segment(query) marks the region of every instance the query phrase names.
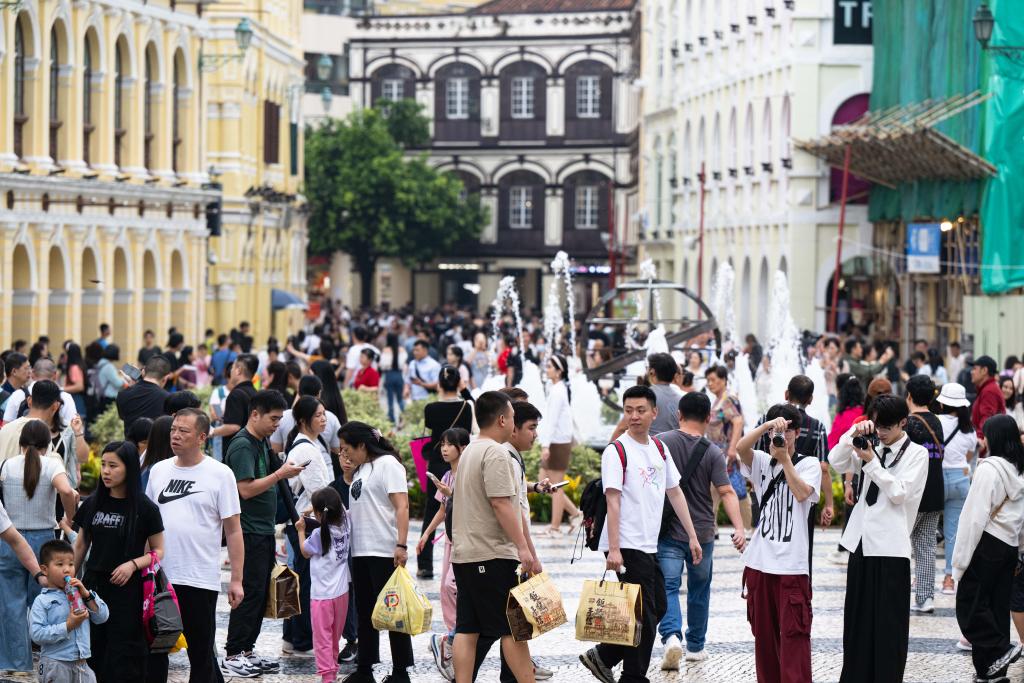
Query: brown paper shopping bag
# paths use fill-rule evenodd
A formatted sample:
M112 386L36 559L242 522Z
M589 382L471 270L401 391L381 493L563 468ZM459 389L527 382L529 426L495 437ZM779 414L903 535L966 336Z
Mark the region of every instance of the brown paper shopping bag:
M640 584L605 581L603 577L601 581L585 580L576 617L576 640L635 647L640 643L642 620L642 593Z
M514 640L519 641L529 640L555 628L567 621L560 594L555 584L545 572L540 572L511 590L507 599L506 614Z
M299 576L285 565L276 564L272 571L268 591L267 605L264 616L273 619L284 619L301 614Z

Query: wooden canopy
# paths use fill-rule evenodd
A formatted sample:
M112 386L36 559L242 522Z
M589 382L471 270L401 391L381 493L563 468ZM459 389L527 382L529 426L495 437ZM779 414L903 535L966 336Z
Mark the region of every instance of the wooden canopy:
M846 147L850 148L850 173L870 181L892 188L904 183L925 179L971 180L995 175L996 167L934 128L937 124L983 102L991 96L977 92L937 101L931 100L867 113L852 123L835 127L830 134L811 141L794 140L795 147L822 159L831 166L843 168Z

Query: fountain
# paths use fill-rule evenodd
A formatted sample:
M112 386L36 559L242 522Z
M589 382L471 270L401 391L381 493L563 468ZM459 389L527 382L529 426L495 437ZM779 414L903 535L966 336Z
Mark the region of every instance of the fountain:
M723 357L725 352L737 345L737 338L736 321L734 309L734 289L735 273L730 263L724 262L718 266L712 290L711 308L714 313L722 335Z
M568 320L568 356L574 356L576 351L576 343L574 297L570 267L570 260L566 252L558 251L550 265L554 276L549 287L546 305L544 310L543 329L548 345L549 354L558 351L564 351L565 339L563 330ZM567 314L563 315L561 304L560 304L563 288Z
M815 357L809 360L804 373L812 380L814 387L812 402L806 409L807 414L823 424L827 433L831 427L831 415L829 409L829 398L824 369L819 358Z
M786 274L778 270L775 274L769 314L770 334L766 353L771 359L771 381L767 399L769 404L785 402L785 393L789 381L794 375L801 374L802 370L800 351L799 332L791 316L790 295Z

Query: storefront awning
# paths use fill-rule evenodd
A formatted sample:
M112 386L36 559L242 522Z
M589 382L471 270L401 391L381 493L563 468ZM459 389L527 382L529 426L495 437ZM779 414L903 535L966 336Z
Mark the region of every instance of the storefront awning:
M273 311L284 310L299 309L304 310L308 308L307 303L295 295L287 291L274 288L271 293L271 302Z
M996 168L986 160L935 129L937 124L983 102L991 96L976 92L939 101L930 100L908 105L902 105L879 111L870 111L852 123L835 127L830 134L811 141L794 140L795 147L822 159L831 166L843 168L846 149L850 149L850 174L891 188L918 180L970 180L983 178L996 174Z

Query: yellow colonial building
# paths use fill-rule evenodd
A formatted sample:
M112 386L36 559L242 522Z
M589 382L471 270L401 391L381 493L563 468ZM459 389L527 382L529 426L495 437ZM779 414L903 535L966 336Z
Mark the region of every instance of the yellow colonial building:
M271 289L302 293L305 282L305 223L296 193L302 168L291 164L301 144L301 125L291 128L290 85L302 82L297 33L301 5L291 2L220 15L207 6L166 0L102 2L58 0L32 0L0 7L0 241L0 348L47 333L55 345L70 337L84 344L97 337L100 322L112 324L114 340L132 357L145 329L153 329L161 341L169 327L176 326L191 344L200 340L206 327L223 330L248 318L258 339L271 330ZM221 237L208 237L222 215ZM223 213L218 212L221 193L213 179L223 183Z

